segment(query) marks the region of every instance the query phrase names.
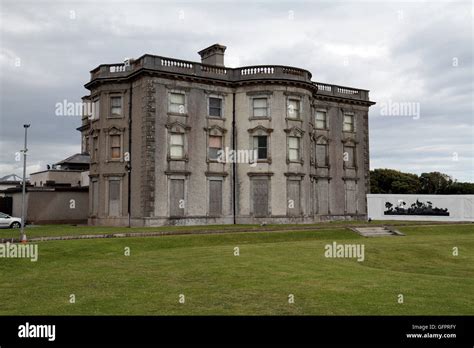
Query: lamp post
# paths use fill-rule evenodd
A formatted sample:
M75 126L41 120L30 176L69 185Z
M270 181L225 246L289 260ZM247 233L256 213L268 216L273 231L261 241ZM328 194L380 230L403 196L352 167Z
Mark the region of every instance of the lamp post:
M20 241L22 242L26 242L26 234L24 233L25 221L25 215L26 211L25 207L26 199L26 168L27 146L27 130L30 126L30 124L24 124L25 133L24 136L23 162L23 171L22 192L22 209L21 224Z

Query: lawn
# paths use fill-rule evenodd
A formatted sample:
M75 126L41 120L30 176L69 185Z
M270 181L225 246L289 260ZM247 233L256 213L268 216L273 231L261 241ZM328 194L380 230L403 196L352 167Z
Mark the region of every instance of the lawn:
M328 229L279 232L257 232L149 237L143 238L117 238L39 242L39 258L36 263L26 259L0 259L0 315L204 315L222 314L227 315L433 315L474 315L474 225L400 226L399 230L407 235L402 237L363 238L341 225ZM333 242L365 245L365 260L361 262L346 258L325 258L324 246ZM453 247L459 247L459 256L452 256ZM241 256L234 256L234 247L239 247ZM186 303L179 303L179 294L184 294ZM288 294L294 294L294 303L288 303ZM398 294L404 294L404 303L398 303ZM69 301L71 293L75 295L76 301L73 305ZM126 257L123 250L128 247L132 253ZM68 227L70 232L82 227Z

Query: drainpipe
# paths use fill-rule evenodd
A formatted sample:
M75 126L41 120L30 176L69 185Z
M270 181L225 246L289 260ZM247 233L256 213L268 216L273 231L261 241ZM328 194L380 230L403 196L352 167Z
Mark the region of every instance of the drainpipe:
M132 94L133 82L130 82L129 97L129 111L128 130L129 134L128 139L128 146L129 160L127 164L126 163L126 168L128 172L128 208L128 226L130 229L131 225L131 173L132 169L131 164L132 139Z
M234 153L234 159L232 162L232 187L233 193L232 197L233 205L233 223L235 226L236 222L236 185L237 173L236 169L235 152ZM233 92L233 101L232 122L232 151L236 151L236 130L235 102L235 92Z

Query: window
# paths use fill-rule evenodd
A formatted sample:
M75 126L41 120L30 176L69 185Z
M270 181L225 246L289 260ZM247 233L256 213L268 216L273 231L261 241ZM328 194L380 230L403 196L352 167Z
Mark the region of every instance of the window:
M267 117L268 115L268 99L266 98L254 98L252 99L253 103L253 116L256 117Z
M268 150L267 146L268 140L267 136L254 136L253 139L253 148L255 152L256 150L257 155L257 159L267 159L267 150Z
M269 179L253 179L252 182L252 191L253 215L257 217L263 217L268 216L269 210Z
M99 119L100 113L100 101L101 100L97 99L93 101L92 108L92 119L95 120Z
M316 166L319 167L328 167L329 165L328 143L327 142L324 138L319 138L316 142Z
M170 179L170 194L169 203L170 213L170 217L180 217L184 216L185 203L184 180L182 179Z
M288 159L291 161L299 161L300 157L299 155L300 149L300 139L297 137L289 137L288 140Z
M345 166L345 167L350 168L356 167L355 166L355 147L353 146L344 146L343 149L343 158Z
M287 114L288 118L298 119L300 116L300 100L298 99L289 99L288 102L287 109L288 107Z
M217 160L219 156L219 151L223 150L222 149L222 136L209 136L209 148L208 155L210 160Z
M171 134L170 139L170 157L174 159L180 159L184 158L184 134Z
M99 196L99 184L97 179L93 179L95 180L92 180L92 212L91 210L92 215L96 215L98 214Z
M210 180L209 183L209 215L212 216L220 216L222 213L222 181L220 180Z
M185 94L183 93L170 93L169 96L169 112L183 114L185 113Z
M315 125L317 129L327 129L327 115L326 111L316 111L316 120Z
M108 195L109 193L108 202L108 215L111 216L120 216L120 188L121 184L119 179L110 178L108 181Z
M110 135L110 158L113 159L120 159L121 157L121 136L118 134L114 134L116 135Z
M297 216L301 214L300 198L301 182L298 180L288 180L287 185L287 199L288 215L291 216Z
M209 116L218 117L222 117L222 100L221 98L213 97L209 97Z
M344 114L344 120L343 127L343 131L350 132L354 132L354 115L352 114Z
M98 162L99 160L99 151L98 153L99 145L99 140L98 136L94 136L92 139L93 151L92 155L92 159L94 162Z
M114 117L121 117L122 115L122 97L118 96L115 96L110 98L111 110L111 116Z

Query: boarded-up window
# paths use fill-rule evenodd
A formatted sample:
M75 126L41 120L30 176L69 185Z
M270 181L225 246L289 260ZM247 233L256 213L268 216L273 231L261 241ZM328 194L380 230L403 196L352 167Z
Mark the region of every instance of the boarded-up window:
M252 197L253 201L253 212L254 216L259 217L265 217L268 215L269 207L268 203L269 193L269 184L268 179L254 179L253 182L253 193Z
M291 216L296 216L300 215L301 211L300 202L300 181L298 180L289 180L287 185L288 209L288 215Z
M93 180L92 183L92 215L96 215L98 214L99 198L99 185L98 180Z
M222 181L220 180L210 180L209 183L209 215L212 216L218 216L222 215Z
M256 117L267 117L268 115L268 102L267 98L255 98L251 101L253 101L253 116Z
M318 193L317 191L318 197L318 204L319 202L318 210L318 214L321 215L327 215L329 212L329 184L328 180L322 179L318 179Z
M170 198L169 202L170 206L170 217L177 217L184 216L185 201L184 198L184 179L170 179Z
M108 183L109 185L108 190L109 188L109 198L108 215L111 216L120 216L120 180L116 179L109 179Z
M355 166L355 148L352 146L344 146L343 149L343 158L345 165L345 167L350 168L356 167Z
M221 98L211 97L209 99L209 116L220 117L222 116L222 100Z
M208 156L209 154L209 159L215 160L218 159L220 149L221 151L222 149L222 136L209 136L209 151Z
M169 96L169 112L183 114L185 113L185 94L181 93L170 93Z
M92 139L93 145L92 143L93 147L92 159L94 162L98 162L99 160L99 150L98 152L99 146L99 138L98 136L94 136Z
M299 161L300 159L300 139L297 137L289 137L288 140L288 159L291 161Z
M355 214L357 210L356 193L356 181L354 180L346 180L345 184L346 190L346 213L351 214Z
M121 157L121 136L119 135L110 135L110 143L111 159L120 159Z
M326 144L316 144L316 163L317 167L327 167L328 165L328 145Z

